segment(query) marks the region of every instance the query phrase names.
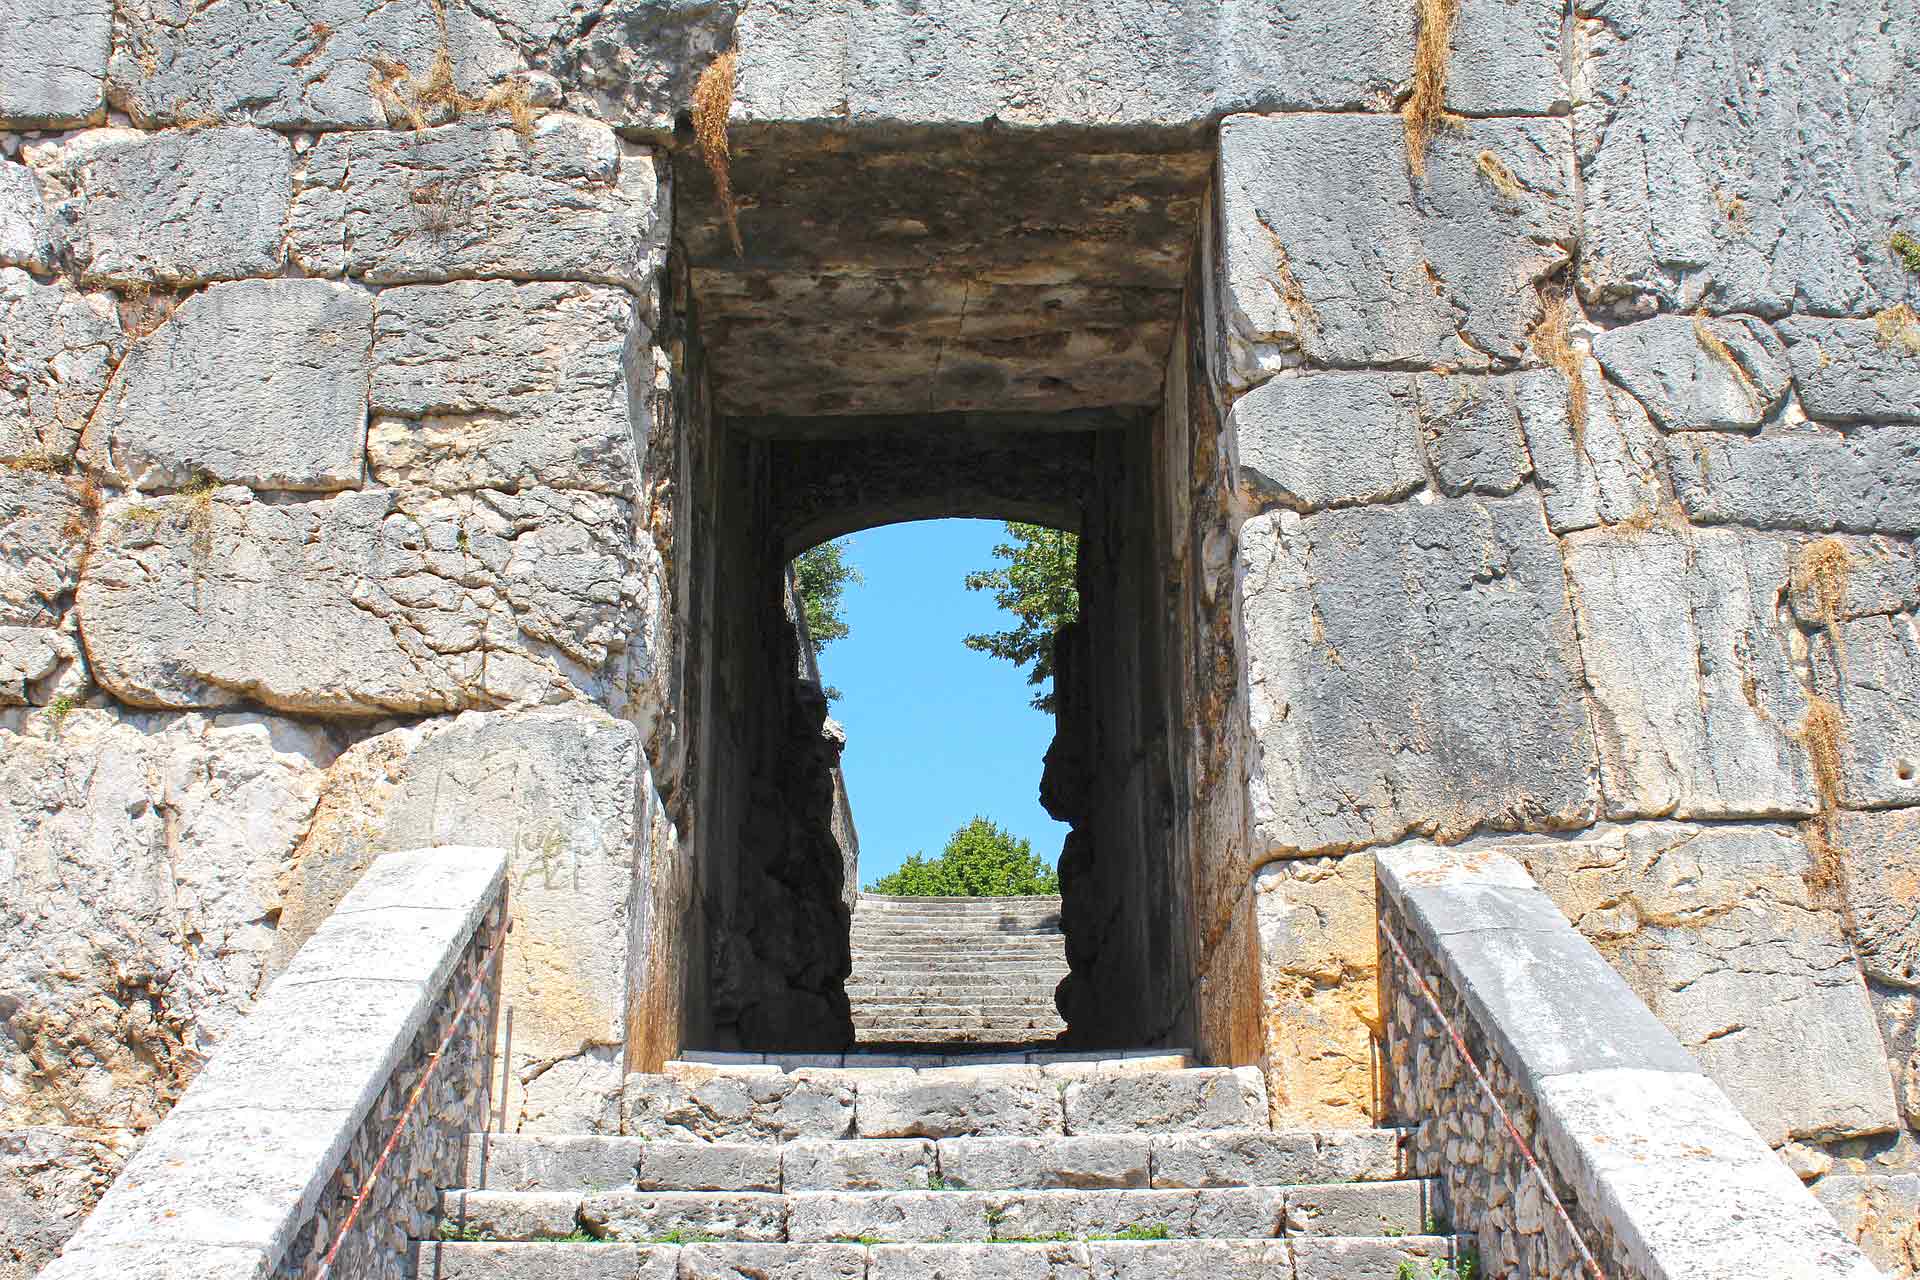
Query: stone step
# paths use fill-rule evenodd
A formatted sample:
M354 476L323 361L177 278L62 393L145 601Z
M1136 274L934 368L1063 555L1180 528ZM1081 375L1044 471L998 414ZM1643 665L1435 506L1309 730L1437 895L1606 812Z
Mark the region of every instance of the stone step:
M909 958L925 955L958 954L989 958L1004 956L1022 958L1051 957L1064 952L1060 936L1019 935L983 940L971 937L963 940L938 940L917 941L894 938L862 938L856 935L852 941L852 951L857 954L882 955L897 958Z
M1029 978L1034 980L1051 975L1066 976L1069 970L1065 962L1039 961L1024 963L1003 960L975 961L937 957L894 960L878 965L854 963L850 976L883 976L899 981L912 981L922 978L952 978L973 979L996 977Z
M940 1026L906 1027L884 1024L855 1027L856 1043L863 1046L883 1046L940 1048L955 1051L973 1047L983 1051L1040 1043L1054 1043L1066 1029L1066 1024L1061 1022L1054 1025L959 1027Z
M453 1190L442 1194L441 1217L462 1240L547 1241L583 1231L597 1240L643 1244L691 1236L762 1243L1023 1241L1054 1237L1118 1237L1143 1231L1174 1239L1273 1238L1284 1236L1378 1236L1421 1233L1440 1216L1439 1185L1433 1179L1209 1189L1074 1189L770 1192L530 1191Z
M874 974L857 983L850 977L848 987L861 986L863 998L911 996L916 993L932 990L955 996L977 993L982 996L1011 992L1025 994L1029 991L1045 991L1050 995L1057 983L1041 975L1028 982L1015 981L946 979L935 983L900 982L892 974Z
M886 1244L800 1244L702 1243L670 1244L428 1242L416 1247L415 1275L436 1280L662 1280L930 1280L1165 1280L1169 1277L1216 1277L1229 1280L1386 1280L1409 1273L1431 1275L1435 1261L1448 1262L1464 1254L1469 1241L1446 1236L1404 1235L1391 1237L1292 1236L1280 1239L1149 1240L1019 1243Z
M1252 1129L1191 1134L1141 1134L1035 1138L982 1137L815 1140L782 1144L654 1141L638 1137L470 1134L466 1143L464 1181L469 1189L499 1191L853 1191L1068 1189L1198 1189L1398 1180L1409 1173L1408 1130L1271 1131Z
M855 1008L856 1021L862 1013L870 1018L890 1013L923 1016L937 1016L947 1014L990 1016L1007 1015L1057 1017L1051 991L1022 1000L983 1000L970 996L953 997L936 994L927 994L911 998L887 999L865 998Z
M1186 1048L1084 1051L1046 1048L995 1054L970 1051L948 1054L931 1052L899 1053L858 1049L844 1053L782 1053L764 1054L729 1051L684 1050L680 1059L665 1063L664 1072L686 1071L709 1074L717 1067L739 1068L773 1066L784 1072L844 1067L865 1073L880 1069L929 1070L934 1068L1031 1065L1041 1067L1043 1075L1082 1078L1090 1075L1186 1070L1201 1066Z
M936 911L957 911L1034 908L1049 907L1057 912L1063 900L1058 895L981 896L957 897L912 896L861 893L856 898L857 909L879 911L902 909Z

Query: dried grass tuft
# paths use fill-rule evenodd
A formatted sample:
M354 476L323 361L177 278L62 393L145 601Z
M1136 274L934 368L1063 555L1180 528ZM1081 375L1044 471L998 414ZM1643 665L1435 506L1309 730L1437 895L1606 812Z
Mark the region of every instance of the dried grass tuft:
M1743 392L1756 407L1763 401L1759 390L1728 344L1716 334L1708 323L1709 315L1702 306L1693 315L1693 331L1697 342L1710 356L1730 370Z
M1842 850L1832 839L1830 816L1823 815L1802 825L1801 833L1811 858L1811 865L1803 877L1814 903L1833 902L1845 907L1845 867Z
M1809 753L1823 812L1830 812L1838 805L1841 785L1845 725L1841 714L1832 702L1813 694L1808 700L1808 708L1797 736Z
M1525 188L1491 149L1480 151L1475 157L1476 166L1500 195L1516 201L1524 194Z
M219 487L219 482L209 475L202 475L179 491L179 498L185 505L185 526L191 535L193 556L202 563L211 555L214 520L213 496Z
M730 50L716 58L700 75L693 93L692 116L696 142L704 162L712 177L732 246L737 257L745 256L738 224L738 211L731 184L730 153L727 128L735 91L735 52Z
M1793 587L1815 597L1824 624L1837 647L1839 643L1838 626L1839 614L1844 604L1852 567L1852 555L1846 544L1837 538L1826 537L1806 545L1797 556L1792 567Z
M1901 349L1910 354L1920 354L1920 318L1909 304L1903 302L1882 310L1874 316L1878 344L1887 349Z
M1412 91L1402 111L1407 140L1409 166L1415 178L1424 175L1425 150L1432 136L1452 122L1444 107L1451 34L1459 13L1459 0L1418 0L1418 32L1416 40Z
M1542 361L1562 373L1569 388L1568 416L1576 451L1583 452L1589 413L1588 397L1579 354L1572 345L1570 328L1572 308L1567 295L1541 294L1542 316L1528 337L1530 345Z

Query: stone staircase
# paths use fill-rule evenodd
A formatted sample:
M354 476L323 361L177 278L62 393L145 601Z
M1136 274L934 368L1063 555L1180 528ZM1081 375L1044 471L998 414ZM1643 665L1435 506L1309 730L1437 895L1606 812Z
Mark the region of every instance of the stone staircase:
M859 1045L1031 1045L1054 1040L1067 1029L1054 1004L1054 988L1068 972L1058 896L986 898L909 898L864 894L856 901L851 932L852 972L846 986Z
M798 1058L734 1065L671 1063L663 1074L630 1076L622 1103L623 1136L471 1135L466 1148L466 1187L442 1194L440 1239L418 1243L416 1274L424 1280L998 1280L1130 1280L1214 1276L1245 1280L1395 1280L1410 1261L1424 1278L1463 1245L1446 1232L1437 1183L1407 1177L1403 1131L1274 1132L1257 1070L1192 1067L1182 1056L1027 1054L1024 1061L955 1067L876 1066L893 1056L847 1054L836 1067L802 1067Z

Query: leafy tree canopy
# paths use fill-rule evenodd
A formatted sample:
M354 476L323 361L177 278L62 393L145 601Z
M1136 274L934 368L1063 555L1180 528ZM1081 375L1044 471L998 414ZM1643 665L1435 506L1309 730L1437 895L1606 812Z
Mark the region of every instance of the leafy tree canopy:
M1014 615L1019 624L1010 630L966 636L963 643L970 649L1024 665L1033 664L1027 678L1031 685L1045 685L1054 673L1054 646L1058 630L1079 617L1079 598L1076 583L1078 535L1036 524L1008 522L1005 527L1010 539L993 547L994 558L1009 562L1004 566L968 573L963 581L967 590L993 590L996 604ZM1050 714L1054 708L1054 692L1048 690L1035 696L1031 705Z
M864 580L858 568L847 561L844 540L819 544L794 559L793 568L798 582L809 637L816 657L827 644L848 635L848 627L842 616L842 597L847 584L861 584Z
M890 895L975 897L1059 894L1059 874L1032 853L1030 840L1012 835L984 816L977 816L953 833L940 856L929 861L919 852L913 853L899 869L867 886L867 892Z

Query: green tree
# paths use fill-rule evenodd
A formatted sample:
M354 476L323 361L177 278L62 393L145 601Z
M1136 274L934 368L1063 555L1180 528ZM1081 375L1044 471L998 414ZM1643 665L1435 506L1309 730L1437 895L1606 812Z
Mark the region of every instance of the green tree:
M919 852L912 854L898 870L868 885L867 892L892 895L973 897L1059 894L1059 874L1032 853L1029 839L1014 836L983 816L977 816L953 833L940 856L929 861Z
M859 570L846 560L846 543L833 540L811 548L792 561L798 583L809 637L816 657L828 643L848 635L848 627L841 614L843 593L848 584L860 585L864 580Z
M1022 665L1032 664L1028 683L1043 686L1054 674L1054 646L1059 630L1079 617L1079 599L1076 582L1078 535L1036 524L1008 522L1005 527L1011 541L995 545L992 555L1008 562L1005 566L968 573L963 581L967 590L993 590L996 604L1014 615L1019 625L1007 631L968 635L963 641L967 648ZM1050 689L1034 697L1032 705L1051 714L1056 701Z

